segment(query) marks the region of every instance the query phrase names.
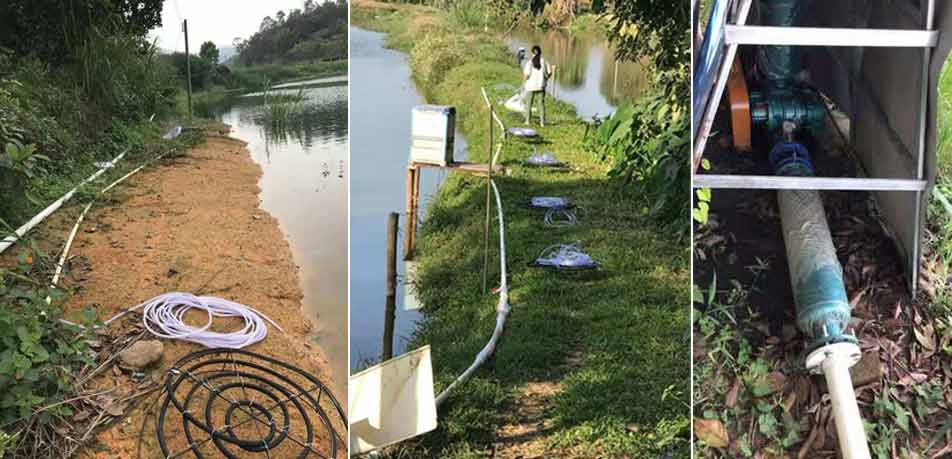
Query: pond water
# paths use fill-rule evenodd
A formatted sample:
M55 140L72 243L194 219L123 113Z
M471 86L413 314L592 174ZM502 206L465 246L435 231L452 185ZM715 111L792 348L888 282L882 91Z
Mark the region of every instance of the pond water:
M347 250L348 245L347 222L349 165L347 161L348 141L348 94L346 78L300 81L291 88L277 91L302 96L301 109L297 119L284 126L274 126L264 118L263 97L235 97L221 106L211 108L219 120L232 126L231 135L245 141L253 159L264 170L260 182L262 207L275 217L291 246L295 262L298 266L305 314L315 322L313 339L324 352L330 363L333 389L339 400L346 400L347 366L347 287L348 283Z
M351 262L354 269L351 274L351 371L354 372L380 360L383 333L385 294L386 225L389 212L401 212L400 223L404 225L406 173L410 142L410 116L413 106L425 103L412 82L406 54L384 48L384 34L351 27L350 32L351 58L351 131L355 133L351 147L352 168L351 185ZM395 356L403 353L421 316L418 312L404 310L405 303L414 301L400 284L398 291L394 349ZM445 174L434 169L425 169L421 181L421 208L425 208L437 190ZM455 158L465 159L465 140L457 133ZM402 277L407 269L405 263L398 261L398 276ZM397 248L402 255L402 239Z
M603 37L594 33L570 34L560 30L544 30L516 28L508 37L507 44L514 54L521 47L525 48L528 56L533 45L539 45L543 52L543 57L552 65L556 66L554 90L557 98L574 105L580 118L589 119L595 115L603 117L612 113L625 101L632 101L641 95L647 84L647 78L640 64L636 62L617 61L614 57L615 50Z

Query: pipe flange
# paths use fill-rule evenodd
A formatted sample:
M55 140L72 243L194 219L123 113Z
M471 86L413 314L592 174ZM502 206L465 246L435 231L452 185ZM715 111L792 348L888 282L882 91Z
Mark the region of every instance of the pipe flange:
M839 342L825 345L809 353L805 361L805 365L808 370L815 374L821 374L823 362L832 357L845 357L850 367L852 367L861 359L862 353L860 348L857 343L848 342Z

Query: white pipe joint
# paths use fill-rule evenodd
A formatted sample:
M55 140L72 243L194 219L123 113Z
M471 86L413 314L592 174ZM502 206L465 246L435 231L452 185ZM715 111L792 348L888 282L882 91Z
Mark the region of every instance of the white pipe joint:
M839 445L843 459L870 459L871 457L849 370L854 365L860 360L861 350L857 344L849 342L840 342L823 346L810 353L806 359L806 368L816 374L822 373L825 377L830 395Z

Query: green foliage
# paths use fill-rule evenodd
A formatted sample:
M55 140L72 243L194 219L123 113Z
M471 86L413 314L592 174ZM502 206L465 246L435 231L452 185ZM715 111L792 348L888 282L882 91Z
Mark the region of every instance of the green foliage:
M614 115L601 123L589 143L590 147L604 159L613 162L610 175L639 185L653 203L651 207L651 215L664 226L684 236L688 230L688 199L690 186L688 114L685 110L686 106L655 90L634 102L621 107Z
M347 40L348 8L346 0L320 2L310 2L304 10L296 9L287 12L279 11L275 20L268 16L262 21L259 31L248 39L236 44L239 53L238 60L244 65L254 65L312 61L338 60L347 58Z
M219 51L217 47L212 41L207 41L201 44L199 55L203 61L205 61L212 65L217 65L219 61Z
M461 42L457 36L449 34L431 34L426 36L415 45L410 55L410 65L414 79L424 87L431 87L441 83L450 70L460 65L466 57L464 53L465 44Z
M646 59L651 66L651 72L664 93L669 94L675 99L686 106L689 96L690 52L690 2L678 1L634 0L614 0L608 36L615 44L618 59L639 60Z
M710 203L712 194L710 188L700 188L695 191L695 197L694 206L692 210L693 221L701 225L706 225L709 217ZM700 166L703 170L710 170L710 163L708 159L702 159Z
M32 57L6 54L0 60L0 191L6 199L0 200L0 218L14 224L20 223L94 171L96 162L110 158L131 144L123 131L130 127L147 123L151 116L161 119L174 112L175 95L178 90L173 69L157 58L153 46L140 47L140 38L123 35L103 36L94 34L71 50L64 63L56 65Z
M347 60L331 61L308 63L261 65L250 67L237 67L232 70L229 77L224 81L226 87L246 89L263 89L272 83L284 82L301 79L340 75L346 75L348 67Z
M144 37L149 30L161 25L162 0L117 1L113 0L75 0L64 2L57 0L6 0L0 3L0 48L7 48L19 56L33 56L58 65L68 63L74 56L75 50L86 45L87 41L95 37L116 36ZM133 47L144 45L144 40L138 40Z
M46 288L43 282L29 281L35 275L36 267L46 259L33 243L27 242L27 248L20 251L16 267L9 271L0 271L0 303L5 305L0 310L0 423L7 424L28 418L38 406L62 400L71 390L72 375L83 365L92 363L85 339L91 338L79 328L66 325L59 321L63 313L56 305L60 293ZM63 404L44 411L43 417L71 415L69 405ZM47 302L48 297L53 299L52 303Z
M140 41L137 37L120 35L116 36L94 36L76 49L76 58L71 67L66 69L70 74L79 76L83 91L82 98L94 102L104 113L115 114L124 119L145 119L154 114L163 115L170 113L174 96L178 88L173 79L173 71L157 55L157 48L153 45L137 48L129 46Z

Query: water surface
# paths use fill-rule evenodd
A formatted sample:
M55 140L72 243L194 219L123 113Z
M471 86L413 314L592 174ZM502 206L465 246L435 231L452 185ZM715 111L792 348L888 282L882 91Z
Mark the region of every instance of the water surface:
M226 105L212 108L220 120L232 126L232 135L247 142L252 159L262 167L263 174L260 180L262 207L277 219L291 246L295 262L299 267L305 313L314 323L314 340L324 352L330 363L334 392L342 404L346 399L347 367L347 286L348 282L347 249L348 150L347 91L346 80L337 79L330 81L323 79L297 83L283 92L297 94L300 86L303 98L300 119L285 126L274 127L264 116L263 97L240 97L229 100Z
M542 31L535 29L517 28L512 31L506 43L514 53L521 47L525 47L529 56L532 45L539 45L542 49L544 58L551 64L556 66L555 81L556 97L575 106L580 118L589 119L595 115L603 117L612 113L625 101L632 101L641 95L648 82L642 68L637 62L617 61L614 57L614 49L603 36L593 33L572 34L559 30Z
M379 361L382 344L385 298L386 225L389 212L401 212L401 228L404 224L406 174L410 140L410 116L412 107L424 103L411 80L406 54L384 48L384 34L351 27L350 32L351 56L351 130L354 134L351 152L353 167L351 182L351 262L354 269L351 275L351 352L350 363L352 372ZM397 295L394 356L403 353L421 314L403 309L408 300L404 287L400 285ZM433 169L426 169L421 180L421 208L425 208L438 188L444 174ZM457 134L455 158L465 158L465 140ZM404 276L406 265L398 261L398 276ZM402 255L402 239L398 249Z

